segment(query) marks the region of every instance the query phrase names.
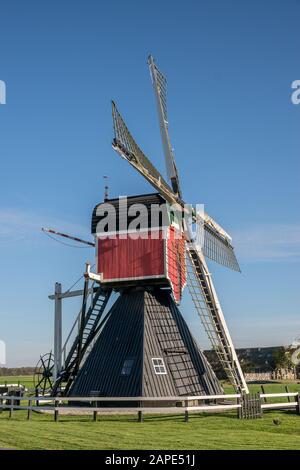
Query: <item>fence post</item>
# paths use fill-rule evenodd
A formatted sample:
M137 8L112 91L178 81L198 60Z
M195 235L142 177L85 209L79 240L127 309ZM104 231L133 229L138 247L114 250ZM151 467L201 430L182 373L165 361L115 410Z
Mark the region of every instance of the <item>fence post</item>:
M261 385L261 389L263 394L265 394L266 393L263 385ZM267 398L265 397L263 397L264 402L266 403L267 402Z
M285 390L288 394L289 393L289 389L287 385L285 386ZM292 401L290 400L290 396L286 397L288 398L288 402Z
M238 407L237 410L237 418L240 419L242 418L242 411L241 407ZM236 402L237 405L241 405L241 396L239 397L237 397Z
M96 422L97 420L97 410L94 410L93 413L93 421ZM96 407L97 407L97 402L95 402L97 401L93 402L93 406Z
M39 391L37 387L35 389L35 396L38 397ZM36 406L39 406L39 401L40 400L36 399Z
M300 396L299 391L297 397L296 395L297 403L297 412L300 416Z
M187 423L189 420L189 414L188 409L187 409L189 404L188 400L185 400L184 405L185 403L185 422Z
M32 411L31 407L32 403L31 399L29 399L28 404L29 410L28 408L27 419L29 420L31 417Z
M139 411L138 412L138 422L142 422L143 420L143 414L141 410ZM141 401L139 402L137 403L139 403L139 407L143 407L143 402Z
M59 404L58 400L55 400L54 404L55 408L54 413L54 418L55 422L57 422L59 418L59 414L58 405Z
M11 418L13 413L13 409L14 401L12 398L10 401L10 402L9 418Z

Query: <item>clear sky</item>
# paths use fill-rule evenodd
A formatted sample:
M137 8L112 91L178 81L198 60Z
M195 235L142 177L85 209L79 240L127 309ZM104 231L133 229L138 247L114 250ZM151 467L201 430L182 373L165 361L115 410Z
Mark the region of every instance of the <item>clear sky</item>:
M92 209L103 197L102 175L109 175L111 196L152 192L152 188L111 149L112 129L110 99L115 100L136 140L158 168L164 172L163 157L153 93L146 61L150 51L168 79L169 126L185 199L192 203L204 203L206 209L233 237L243 274L210 264L236 347L289 344L300 332L299 279L300 245L299 186L299 137L300 107L291 103L291 83L300 78L300 35L299 30L300 2L296 0L234 0L138 1L54 0L50 2L2 0L0 8L0 77L7 85L7 105L0 105L0 156L1 160L0 211L0 317L0 339L7 343L7 365L34 365L39 355L51 349L53 337L53 303L47 297L53 290L55 281L61 281L66 289L82 274L85 260L93 260L93 249L67 247L50 239L40 232L40 226L53 226L61 230L88 237ZM189 300L185 298L182 310L203 347L208 345ZM67 300L64 311L64 324L67 331L79 306L78 301Z

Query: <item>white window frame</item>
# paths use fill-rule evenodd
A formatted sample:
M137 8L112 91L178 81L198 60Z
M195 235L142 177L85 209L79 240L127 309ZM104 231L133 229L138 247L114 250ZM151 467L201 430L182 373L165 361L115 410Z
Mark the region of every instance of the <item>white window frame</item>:
M152 364L156 375L167 375L167 370L164 361L162 357L156 357L152 358ZM159 361L159 363L155 365L155 361Z

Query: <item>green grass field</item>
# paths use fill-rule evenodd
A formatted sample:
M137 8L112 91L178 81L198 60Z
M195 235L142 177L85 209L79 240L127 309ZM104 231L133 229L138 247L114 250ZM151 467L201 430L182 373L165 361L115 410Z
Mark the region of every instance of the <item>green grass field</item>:
M92 422L90 416L60 417L59 422L55 423L52 416L34 413L31 421L26 421L26 412L20 411L15 413L10 420L7 412L0 413L0 447L4 448L27 449L124 449L223 449L300 449L300 417L296 414L281 412L266 413L262 419L246 421L238 420L234 414L220 415L193 415L188 423L183 422L183 416L159 416L146 417L144 423L138 423L134 416L106 416L101 418L96 422ZM277 426L272 422L276 418L280 418L281 424Z
M33 379L34 378L30 375L28 376L0 376L0 385L7 383L8 384L17 384L19 383L23 385L28 389L30 389L34 388Z
M266 412L262 419L245 421L237 419L235 413L212 415L202 414L192 415L188 423L184 422L182 415L146 416L143 423L138 423L135 416L101 416L97 422L93 422L91 416L60 416L59 422L54 422L52 414L33 413L30 421L26 420L27 413L23 411L15 411L11 419L5 410L0 415L0 447L4 448L25 449L128 449L164 449L168 450L193 449L300 449L300 416L292 412ZM15 383L20 379L21 383L31 384L31 377L9 378L0 377L0 383L8 382ZM266 392L284 392L284 384L265 384ZM290 391L300 391L300 384L289 384ZM251 391L260 391L260 385L251 385ZM280 420L279 426L272 423L275 418ZM227 392L231 392L230 387L226 387Z

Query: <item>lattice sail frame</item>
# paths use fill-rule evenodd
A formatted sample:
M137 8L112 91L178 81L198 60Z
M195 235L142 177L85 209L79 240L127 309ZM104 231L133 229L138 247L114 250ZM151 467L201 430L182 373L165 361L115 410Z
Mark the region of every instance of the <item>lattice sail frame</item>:
M222 236L212 227L208 223L204 222L203 252L206 257L230 269L240 272L240 268L232 245L230 244L229 240Z
M163 74L158 68L157 66L152 59L151 55L148 59L149 66L153 64L153 68L151 72L152 79L156 78L158 89L159 95L161 100L163 115L164 120L166 124L166 127L168 127L167 105L167 82L166 78ZM155 77L152 71L153 69L155 73Z
M167 173L172 185L173 190L181 199L181 193L178 172L175 162L174 154L169 137L167 109L167 81L165 77L154 62L153 58L150 54L148 61L154 92L156 98L158 115L160 125L160 129L166 165Z
M143 175L148 179L148 181L156 187L164 190L164 194L173 194L172 190L160 173L154 166L142 151L133 138L116 106L114 102L112 102L112 112L114 131L115 136L113 142L113 148Z

